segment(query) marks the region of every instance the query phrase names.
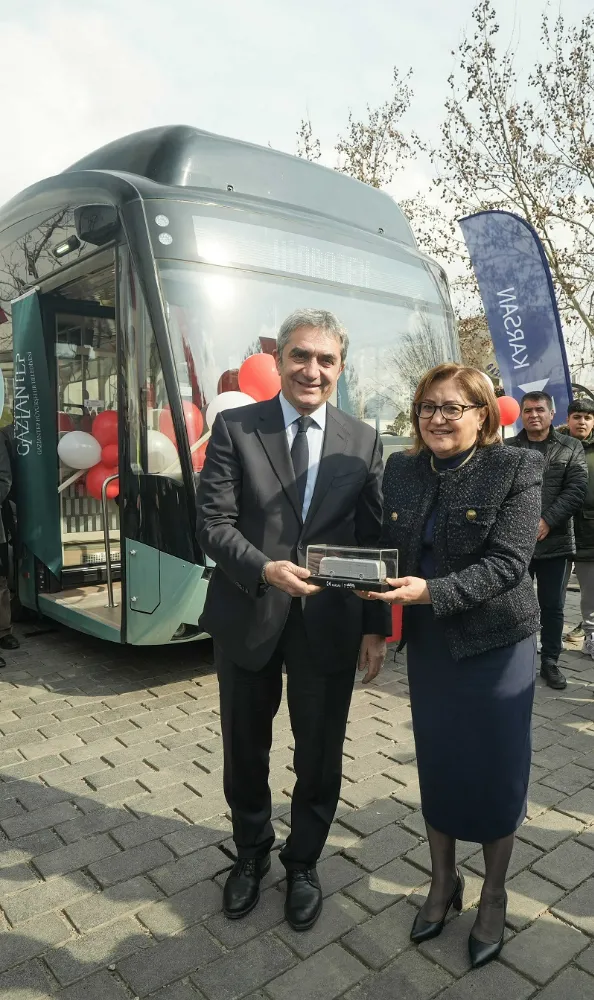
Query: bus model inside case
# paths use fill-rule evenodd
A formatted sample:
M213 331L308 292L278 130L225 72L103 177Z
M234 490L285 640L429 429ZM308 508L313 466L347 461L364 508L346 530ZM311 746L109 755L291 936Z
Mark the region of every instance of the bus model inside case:
M323 577L334 577L366 581L374 581L386 579L386 568L385 563L379 560L357 559L348 559L328 556L321 559L319 570L319 575Z

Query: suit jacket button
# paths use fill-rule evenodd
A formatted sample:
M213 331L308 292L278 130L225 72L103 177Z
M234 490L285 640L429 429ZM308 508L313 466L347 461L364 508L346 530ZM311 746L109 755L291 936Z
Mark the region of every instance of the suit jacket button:
M396 521L398 518L398 513L394 511L394 512L391 513L391 517L392 521Z
M477 514L476 510L472 509L469 509L466 513L466 519L470 522L474 522L477 518Z

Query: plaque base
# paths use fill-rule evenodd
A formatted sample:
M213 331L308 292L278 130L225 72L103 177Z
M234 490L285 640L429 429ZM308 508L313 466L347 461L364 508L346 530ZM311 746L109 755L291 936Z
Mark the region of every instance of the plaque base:
M330 589L353 590L375 592L387 592L393 589L392 585L385 582L358 580L336 577L329 577L313 575L304 582L310 583Z

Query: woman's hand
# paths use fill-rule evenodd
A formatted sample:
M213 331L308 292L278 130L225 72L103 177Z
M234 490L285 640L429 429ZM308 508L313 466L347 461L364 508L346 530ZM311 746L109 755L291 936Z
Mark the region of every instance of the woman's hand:
M359 592L359 596L363 596L367 599L384 601L385 603L406 605L415 604L431 604L431 598L426 580L416 577L408 576L400 579L387 578L386 582L395 589L385 592Z

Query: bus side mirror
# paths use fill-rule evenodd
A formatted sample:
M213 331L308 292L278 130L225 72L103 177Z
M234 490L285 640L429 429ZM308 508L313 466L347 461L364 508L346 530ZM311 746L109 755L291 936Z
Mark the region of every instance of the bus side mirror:
M120 226L118 213L115 207L107 205L87 205L74 210L74 220L77 235L82 242L96 246L101 246L111 241L117 236Z

